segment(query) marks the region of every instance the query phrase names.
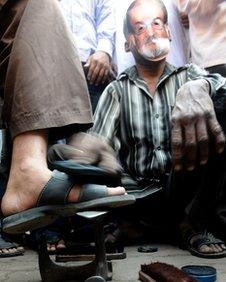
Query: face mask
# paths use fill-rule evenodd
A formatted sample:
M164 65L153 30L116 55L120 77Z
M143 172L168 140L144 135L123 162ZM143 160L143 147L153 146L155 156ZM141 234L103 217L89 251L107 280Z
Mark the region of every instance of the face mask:
M151 61L157 61L161 60L166 57L169 52L170 48L170 40L167 38L159 38L152 36L146 41L138 51L140 54L142 56L148 60ZM150 43L154 43L155 45L156 46L152 49L147 45Z

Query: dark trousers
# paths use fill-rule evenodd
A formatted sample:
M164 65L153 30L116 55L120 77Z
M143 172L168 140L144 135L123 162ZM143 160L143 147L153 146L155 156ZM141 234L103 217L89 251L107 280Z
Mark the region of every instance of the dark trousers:
M149 225L152 229L155 228L162 230L168 229L172 230L173 226L176 228L181 221L188 219L197 232L205 229L212 230L221 229L224 233L226 230L226 151L221 155L215 156L211 156L209 163L205 166L199 167L195 170L191 172L181 171L183 172L176 172L172 170L165 183L162 183L163 189L153 194L141 199L137 199L136 204L120 209L117 213L119 218L123 218L131 222L136 223L144 222Z
M198 167L194 172L172 172L168 188L169 189L167 197L172 208L172 214L177 222L180 222L186 215L195 228L199 230L214 228L214 226L224 226L226 222L226 200L225 196L226 190L226 152L222 153L224 154L211 156L207 165Z
M143 199L138 199L134 205L123 210L123 215L132 220L143 220L152 222L156 220L161 220L167 224L168 222L179 224L186 216L197 230L210 229L214 228L217 226L226 231L226 150L221 154L217 155L214 151L214 148L210 148L210 157L207 165L203 166L198 166L194 171L188 172L187 171L175 172L173 169L168 176L164 177L162 183L163 189ZM225 127L226 122L225 113L220 116L218 114L218 120L225 132L226 126ZM132 192L136 189L134 187L124 185L127 190ZM136 188L137 190L144 188L143 185L138 183Z
M85 68L84 67L85 62L82 62L82 64L84 72L86 79L87 84L90 97L91 104L92 106L92 110L94 114L100 97L104 90L108 84L108 82L103 83L105 84L100 84L97 86L94 84L90 84L90 83L87 79L88 70Z

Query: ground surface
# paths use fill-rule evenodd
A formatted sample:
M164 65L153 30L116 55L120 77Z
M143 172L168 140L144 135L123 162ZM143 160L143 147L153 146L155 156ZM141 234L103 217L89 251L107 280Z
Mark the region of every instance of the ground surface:
M197 258L191 255L187 252L179 249L175 247L167 245L158 245L159 249L158 253L146 254L137 252L137 247L126 247L127 255L127 259L113 262L113 282L129 282L138 281L138 273L140 266L140 264L147 263L151 261L159 261L169 263L179 267L189 264L197 264L214 266L217 270L218 277L217 282L226 282L226 258L214 260ZM4 258L0 259L1 266L0 277L0 281L2 282L6 281L11 282L36 282L41 281L38 266L37 254L31 250L27 250L25 255L22 258L22 256L11 258Z

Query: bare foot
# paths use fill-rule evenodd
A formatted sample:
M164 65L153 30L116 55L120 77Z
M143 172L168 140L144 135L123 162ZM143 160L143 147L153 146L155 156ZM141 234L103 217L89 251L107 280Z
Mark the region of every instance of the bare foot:
M3 237L1 233L0 235L0 257L9 256L17 255L19 254L23 254L24 252L24 248L22 246L18 246L18 245L14 243L6 237L5 236ZM8 246L6 249L5 245L8 244ZM1 247L4 246L4 248Z
M2 200L2 211L5 216L14 214L31 208L35 207L40 194L43 188L48 181L51 177L52 173L45 165L39 163L32 159L28 160L28 159L18 167L11 169L10 174L9 180L7 186L6 192ZM71 190L68 197L68 202L77 202L79 198L81 186L75 185ZM125 194L125 189L122 187L116 187L114 188L108 188L108 196L121 195Z
M200 232L196 232L193 228L191 223L186 219L180 224L180 228L181 236L185 244L188 249L192 249L197 252L201 255L216 254L224 252L226 250L226 246L222 241L217 238L211 233L206 231Z
M208 254L219 253L223 252L226 248L225 244L219 243L213 243L211 244L204 244L197 248L198 251L204 254ZM203 239L204 235L202 234L198 234L193 236L192 237L190 240L190 244L192 245L198 240L199 240ZM209 232L209 236L213 237L214 236L210 233Z
M60 240L54 243L53 242L49 243L48 242L47 240L47 249L49 253L55 253L57 251L61 251L66 249L66 247L65 243L63 239Z
M18 251L22 253L24 252L24 248L22 247L15 247L13 248L9 248L5 249L7 248L0 249L0 258L3 254L3 256L8 254L12 255L11 256L15 254L16 256Z

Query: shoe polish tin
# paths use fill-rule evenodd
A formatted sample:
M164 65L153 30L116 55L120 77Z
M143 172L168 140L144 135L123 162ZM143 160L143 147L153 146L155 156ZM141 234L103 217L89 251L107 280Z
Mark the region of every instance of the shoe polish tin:
M217 272L215 268L213 267L201 265L188 265L184 266L180 269L182 270L188 274L189 276L193 277L196 281L201 282L212 282L216 281L217 276Z

